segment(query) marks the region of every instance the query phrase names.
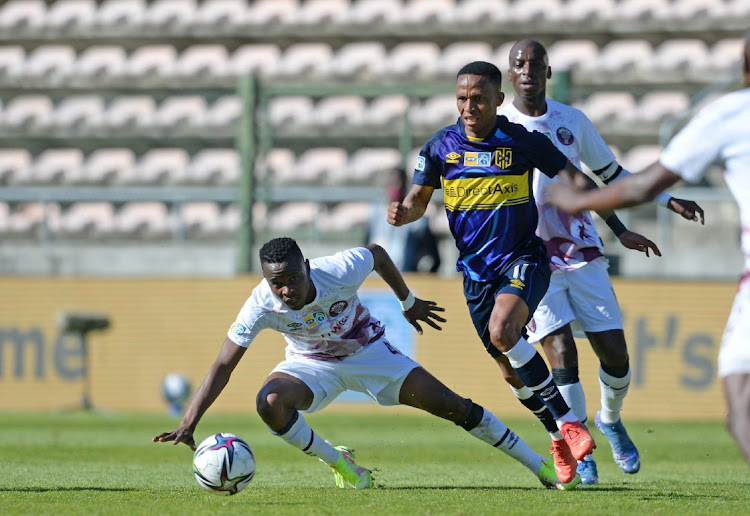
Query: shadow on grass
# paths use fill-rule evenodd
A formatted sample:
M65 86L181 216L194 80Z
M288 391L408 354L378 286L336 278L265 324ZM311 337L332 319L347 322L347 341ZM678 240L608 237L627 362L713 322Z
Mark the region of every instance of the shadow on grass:
M85 486L87 487L76 486L72 487L46 487L36 486L34 487L0 487L0 492L36 492L40 493L53 492L73 492L82 491L105 492L121 492L140 491L143 489L131 488L125 488L111 487L113 488Z

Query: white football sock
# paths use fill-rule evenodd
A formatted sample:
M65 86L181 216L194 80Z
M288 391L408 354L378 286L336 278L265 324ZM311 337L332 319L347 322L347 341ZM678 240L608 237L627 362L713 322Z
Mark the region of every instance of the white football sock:
M482 420L477 426L469 431L470 434L511 456L529 469L534 475L538 475L541 468L543 457L532 450L522 439L509 429L506 425L490 412L484 409Z
M286 442L299 449L309 455L317 456L324 462L329 465L334 465L338 462L339 452L331 444L312 431L302 415L298 413L298 419L287 432L282 435L274 433L280 437Z
M628 391L631 375L630 368L624 377L620 378L614 377L605 372L600 366L599 375L599 380L601 391L601 405L600 418L603 423L609 424L616 423L620 418L620 413L624 399Z
M586 424L587 418L586 403L584 391L580 381L575 383L562 385L558 384L558 388L566 402L579 420L584 424Z

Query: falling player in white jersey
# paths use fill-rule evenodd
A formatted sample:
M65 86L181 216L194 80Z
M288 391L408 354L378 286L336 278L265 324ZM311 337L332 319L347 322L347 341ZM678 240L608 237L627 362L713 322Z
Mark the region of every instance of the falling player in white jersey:
M750 464L750 340L750 233L750 109L750 31L745 36L743 67L743 78L747 88L726 95L701 111L672 139L656 163L610 187L592 193L579 191L572 185L562 182L552 187L548 193L548 201L572 213L589 209L620 208L645 203L681 180L698 183L714 160L724 162L726 184L738 203L742 228L742 246L745 257L743 274L722 341L718 359L718 368L728 406L727 427ZM704 215L700 212L701 223Z
M282 333L287 343L285 360L277 365L265 382L256 399L257 411L270 430L286 442L331 466L338 487L371 488L371 471L355 463L353 452L344 446L335 447L311 430L301 412L320 411L347 389L365 393L382 405L410 405L455 423L479 439L512 457L528 468L545 486L571 490L581 481L579 476L564 484L558 480L552 463L530 449L526 443L491 413L469 399L462 398L389 343L382 325L359 300L358 289L373 269L379 274L400 300L404 316L421 335L420 321L440 331L438 323L446 321L437 314L444 310L433 302L415 298L386 251L376 244L350 249L331 256L307 261L292 238L276 238L266 243L259 252L264 279L253 291L229 330L217 359L197 391L177 429L157 435L152 440L182 442L195 449L194 431L198 422L226 385L235 367L259 332L267 328Z
M596 413L595 424L610 441L616 464L627 473L636 473L640 467L639 453L621 422L620 411L627 392L631 375L621 313L607 271L608 265L591 213L585 212L571 215L548 203L546 197L547 187L558 180L536 172L534 178L534 195L539 213L537 233L544 241L552 270L550 285L527 328L530 342L540 342L550 363L553 377L566 401L582 422L587 420L585 396L579 378L577 351L570 324L575 319L580 324L600 361L601 410ZM546 50L538 41L525 39L517 42L510 51L508 77L516 92L513 101L504 105L499 112L511 121L545 134L568 159L580 169L583 161L606 185L631 174L618 164L614 155L589 119L579 110L546 97L546 80L552 76ZM676 199L665 193L656 198L658 203L690 219L701 209L694 202ZM590 454L577 466L584 484L596 484L598 480L597 466ZM514 392L527 405L536 401L529 398L528 389L513 388ZM607 221L625 246L633 247L621 239L626 235L624 227L617 228ZM649 254L647 247L639 249Z

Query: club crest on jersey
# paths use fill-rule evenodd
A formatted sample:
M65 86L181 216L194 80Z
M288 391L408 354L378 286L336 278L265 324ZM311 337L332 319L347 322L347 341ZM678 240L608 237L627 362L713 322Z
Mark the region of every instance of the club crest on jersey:
M499 168L504 169L509 168L512 164L512 149L507 147L498 147L495 152L495 163Z
M487 152L465 152L463 165L468 166L487 167L491 166L491 153Z
M330 306L329 312L329 316L335 317L342 313L348 306L347 301L337 301Z
M460 159L461 155L461 154L454 152L450 152L444 157L446 158L445 162L448 163L458 163Z
M304 323L306 324L308 329L311 329L326 321L327 318L324 312L316 312L307 315L303 319Z
M568 146L572 144L575 139L573 134L570 130L565 127L559 127L556 132L557 137L560 142L564 145Z

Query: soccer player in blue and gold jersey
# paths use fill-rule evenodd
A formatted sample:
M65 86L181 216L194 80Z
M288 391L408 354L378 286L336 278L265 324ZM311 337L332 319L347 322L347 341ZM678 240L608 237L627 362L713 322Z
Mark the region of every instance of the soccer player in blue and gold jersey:
M562 173L581 186L596 187L595 183L578 169L541 133L528 131L521 125L512 123L495 113L505 98L501 88L501 72L491 63L478 61L467 64L457 73L456 100L460 117L456 124L441 129L422 147L415 170L412 189L403 201L391 203L388 213L388 223L398 226L415 221L423 215L434 190L442 187L449 225L459 251L457 267L464 275L464 291L473 323L488 352L500 365L510 365L520 378L548 407L573 455L567 468L557 469L563 483L575 477L575 458L581 460L595 449L594 440L564 401L542 357L524 337L523 330L546 291L550 280L550 269L542 240L535 235L538 217L532 186L534 168L551 177Z

